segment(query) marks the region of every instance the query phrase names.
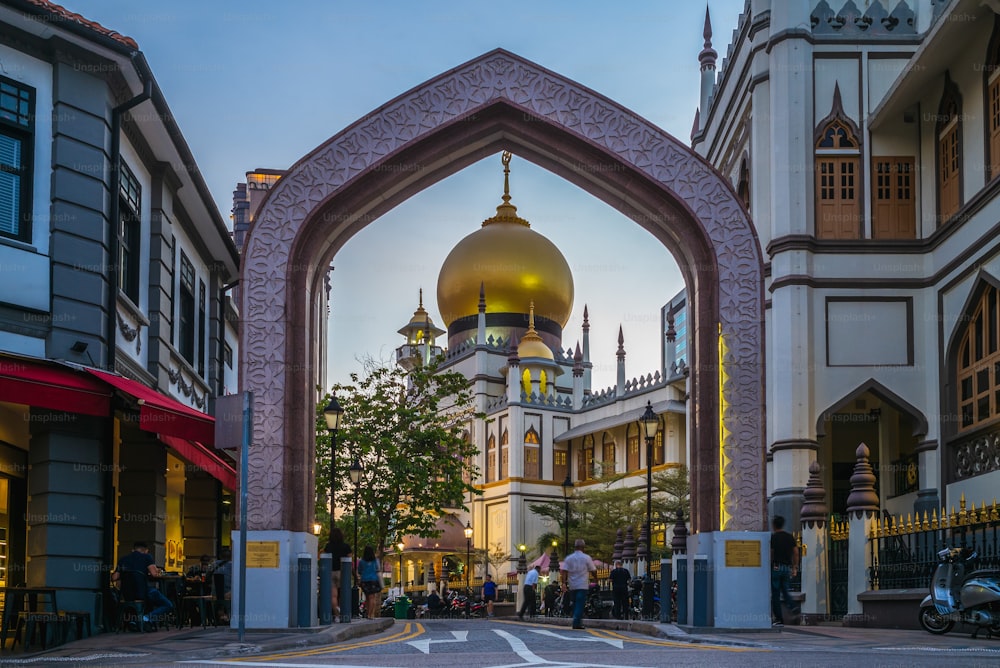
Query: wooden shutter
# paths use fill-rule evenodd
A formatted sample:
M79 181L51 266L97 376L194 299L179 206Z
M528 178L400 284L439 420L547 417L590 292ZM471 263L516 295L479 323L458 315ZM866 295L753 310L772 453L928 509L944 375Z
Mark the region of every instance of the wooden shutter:
M914 159L909 157L875 157L873 161L872 174L873 172L872 235L873 239L916 239L915 193L913 180L914 174Z
M857 239L860 235L860 205L858 175L859 157L852 156L817 155L815 164L816 180L816 229L817 237L823 239Z
M939 153L938 178L939 201L938 206L939 214L938 225L942 224L953 216L960 209L961 200L959 187L960 183L960 156L957 118L940 134L938 149Z
M1000 175L1000 68L991 77L989 81L988 90L989 136L988 141L991 179Z

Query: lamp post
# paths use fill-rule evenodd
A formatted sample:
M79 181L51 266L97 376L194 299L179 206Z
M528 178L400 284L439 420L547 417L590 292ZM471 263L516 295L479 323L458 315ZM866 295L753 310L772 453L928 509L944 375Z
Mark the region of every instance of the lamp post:
M570 516L569 501L573 494L573 490L574 486L569 474L567 472L567 476L561 485L564 498L564 517L565 521L564 532L564 552L567 557L569 553L569 532Z
M466 580L466 594L465 614L468 618L470 613L471 595L470 577L471 565L471 541L473 534L473 530L471 526L471 522L468 521L463 531L467 541L467 556L465 564Z
M405 542L399 541L396 546L398 550L399 572L399 586L401 594L405 593L405 585L403 580L402 559L403 551L405 548Z
M329 472L330 498L330 516L329 527L331 535L335 524L335 498L334 494L335 476L335 465L336 437L344 411L338 402L335 396L332 396L329 404L325 407L323 412L326 423L331 436L331 446Z
M639 421L642 423L647 447L646 452L647 473L646 490L646 530L647 540L646 553L647 553L645 566L647 580L649 576L652 551L651 547L652 539L651 522L652 512L651 501L652 483L653 443L658 427L658 418L652 409L651 402L647 400L647 406Z
M358 560L357 552L358 536L358 492L363 468L359 460L355 459L354 463L350 466L349 471L350 478L354 486L354 507L353 511L354 519L353 556L355 565ZM356 594L356 587L352 587L352 599Z

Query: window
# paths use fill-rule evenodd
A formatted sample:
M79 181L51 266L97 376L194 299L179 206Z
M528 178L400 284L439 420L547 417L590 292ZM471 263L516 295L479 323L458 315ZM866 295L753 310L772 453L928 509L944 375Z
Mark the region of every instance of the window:
M199 376L204 377L206 364L207 351L208 347L205 339L206 323L206 287L204 281L199 281L199 310L197 344L199 348L198 361L197 367Z
M223 343L223 351L224 363L228 368L232 369L233 363L233 350L229 344Z
M996 178L1000 173L1000 15L994 14L994 25L983 66L984 76L985 108L988 116L987 133L987 155L988 181Z
M635 433L630 433L627 440L627 470L631 472L639 469L640 465L640 448L638 431Z
M119 172L119 215L118 238L119 249L118 260L118 270L119 288L134 304L139 305L139 277L141 226L141 187L136 177L126 163L120 161Z
M594 479L593 469L594 471L594 439L593 435L584 436L583 446L578 455L578 471L577 478L582 481Z
M1000 346L997 341L1000 334L1000 292L993 285L988 285L974 306L959 344L957 382L960 430L973 428L1000 417Z
M877 239L916 239L916 221L914 183L914 159L909 157L877 157L872 159L874 180L872 214L872 238Z
M539 447L526 447L524 454L524 475L525 479L535 480L539 479Z
M737 187L737 196L749 212L750 210L751 201L750 198L750 185L749 174L746 157L744 157L741 162L739 174L739 179Z
M177 240L175 239L171 242L170 255L170 277L167 299L167 307L170 319L170 342L175 344L177 332L177 317L174 311L174 303L175 285L174 278L177 274Z
M34 89L7 78L0 76L0 235L27 242L31 241L31 191L32 171L31 166L34 126Z
M604 432L602 440L602 456L603 474L611 474L616 471L615 458L615 443L613 438L609 432Z
M654 459L654 465L661 465L665 463L665 452L662 426L656 433L653 445Z
M501 436L500 443L500 475L499 479L503 480L509 478L509 438L508 431L504 430Z
M564 449L557 449L553 451L553 480L557 482L563 482L569 473L567 451Z
M816 143L815 169L816 187L816 237L824 239L856 239L860 237L861 226L860 203L861 180L860 175L860 148L856 126L844 115L841 107L838 87L835 97L834 111L821 127Z
M939 108L936 128L938 143L938 175L938 222L939 226L954 216L961 206L961 126L960 122L961 102L957 88L946 71L945 78L945 88Z
M496 480L496 439L494 434L490 434L487 445L486 478L486 482L492 482Z
M180 264L179 336L178 341L179 352L188 362L193 364L195 352L195 275L193 266L182 250Z

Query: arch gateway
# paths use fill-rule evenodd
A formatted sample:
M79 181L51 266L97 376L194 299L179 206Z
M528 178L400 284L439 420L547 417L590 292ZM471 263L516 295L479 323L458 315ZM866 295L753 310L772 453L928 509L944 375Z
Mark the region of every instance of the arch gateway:
M314 377L318 350L324 274L335 253L351 236L402 201L484 157L506 149L555 173L624 213L659 239L677 260L689 291L692 340L689 428L691 435L692 532L759 531L766 529L764 415L763 262L760 246L746 212L729 183L696 153L661 129L594 91L508 52L497 49L415 87L343 130L297 162L273 187L249 231L242 266L241 386L254 394L248 506L250 541L273 537L289 542L290 551L304 551L312 519L315 404ZM257 575L253 572L247 595L252 600Z

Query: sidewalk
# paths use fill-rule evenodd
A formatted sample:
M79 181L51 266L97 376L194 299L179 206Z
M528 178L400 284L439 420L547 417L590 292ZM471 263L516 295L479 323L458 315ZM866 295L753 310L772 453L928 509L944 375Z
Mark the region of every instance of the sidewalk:
M128 663L142 664L227 657L310 647L341 642L355 638L379 633L393 625L394 619L382 618L374 620L357 619L348 624L336 624L321 627L275 631L246 630L243 643L239 642L237 630L226 627L190 628L165 630L143 633L103 633L42 651L33 646L30 652L21 651L20 646L13 652L5 647L0 656L0 665L44 665L48 659L65 665L77 661L82 665L95 667Z

